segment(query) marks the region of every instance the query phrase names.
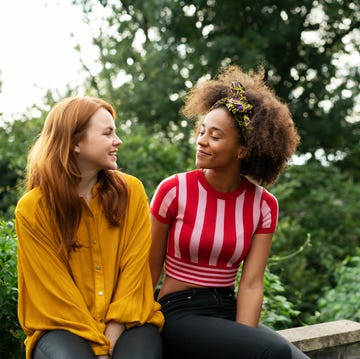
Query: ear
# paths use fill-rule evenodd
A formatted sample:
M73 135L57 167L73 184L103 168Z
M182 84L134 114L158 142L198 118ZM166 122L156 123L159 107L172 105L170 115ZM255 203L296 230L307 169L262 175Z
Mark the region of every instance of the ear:
M237 158L240 160L241 159L245 158L247 156L248 152L247 148L243 146L241 147L240 147Z
M80 148L78 144L77 144L73 146L73 151L77 154L81 153L80 152Z

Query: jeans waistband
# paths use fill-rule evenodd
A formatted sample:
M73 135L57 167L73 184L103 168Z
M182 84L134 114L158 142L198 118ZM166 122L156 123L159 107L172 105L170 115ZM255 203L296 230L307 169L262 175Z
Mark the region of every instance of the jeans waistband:
M234 286L230 286L232 287L224 287L202 288L196 288L178 291L167 294L157 300L161 304L168 300L174 299L174 298L186 296L203 295L215 295L216 297L227 296L231 296L235 295L235 290Z

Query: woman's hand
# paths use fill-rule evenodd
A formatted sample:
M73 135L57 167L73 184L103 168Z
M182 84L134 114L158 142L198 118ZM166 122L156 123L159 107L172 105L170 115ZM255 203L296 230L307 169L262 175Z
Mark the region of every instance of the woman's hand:
M122 324L118 323L114 321L111 321L107 323L104 335L108 338L111 344L111 352L115 346L117 341L120 336L125 330L125 326ZM107 356L103 357L106 358L110 358Z

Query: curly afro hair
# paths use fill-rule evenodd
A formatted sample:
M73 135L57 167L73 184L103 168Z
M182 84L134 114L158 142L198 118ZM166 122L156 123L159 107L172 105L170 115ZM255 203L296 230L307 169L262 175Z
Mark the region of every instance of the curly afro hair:
M246 128L246 142L243 137L238 123L234 120L234 126L238 128L240 142L247 147L248 155L241 162L241 173L262 185L272 185L283 170L291 156L295 153L299 140L299 136L291 116L288 106L280 100L270 88L264 83L264 72L263 68L251 75L246 73L236 66L229 66L222 69L215 79L200 81L191 89L185 97L185 104L181 111L184 116L191 119L198 118L197 128L201 124L203 117L218 100L231 96L231 85L234 80L239 81L245 89L248 102L253 105L253 113L250 124Z

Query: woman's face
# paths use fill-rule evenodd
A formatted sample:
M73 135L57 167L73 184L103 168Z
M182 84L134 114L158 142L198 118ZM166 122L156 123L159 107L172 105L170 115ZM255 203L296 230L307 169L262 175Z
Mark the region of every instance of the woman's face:
M116 134L115 122L111 114L104 108L99 108L90 119L84 137L75 145L74 150L76 155L77 163L82 174L96 172L109 169L114 171L117 167L117 155L118 147L123 143Z
M218 169L227 170L233 168L238 172L240 167L238 160L246 156L246 150L243 145L240 144L238 132L234 125L234 120L228 111L223 108L218 108L213 110L206 115L202 124L200 130L196 143L197 144L196 153L196 166L200 168L213 169Z

